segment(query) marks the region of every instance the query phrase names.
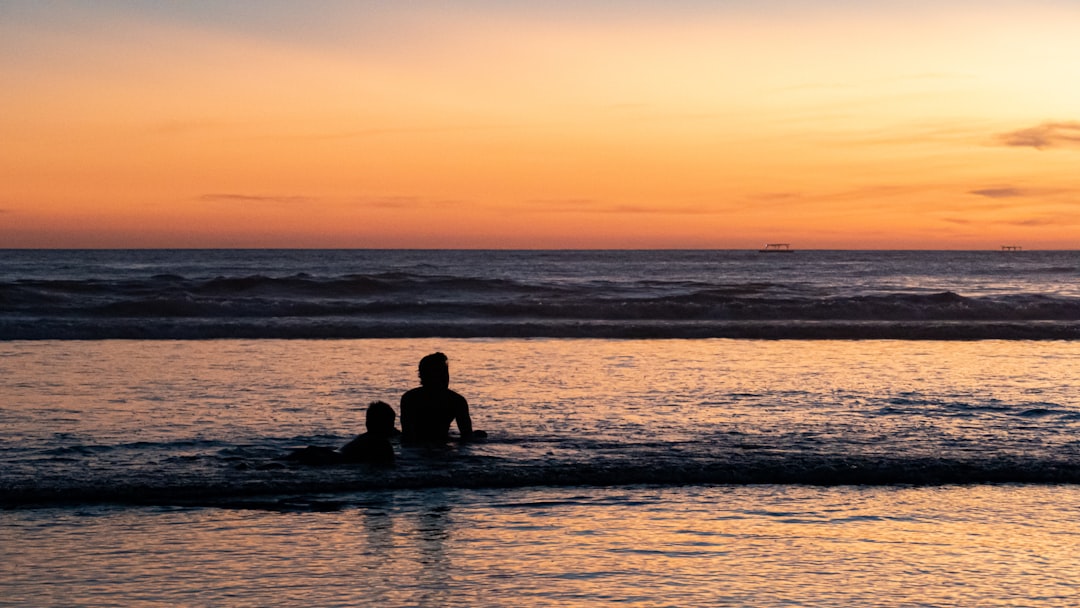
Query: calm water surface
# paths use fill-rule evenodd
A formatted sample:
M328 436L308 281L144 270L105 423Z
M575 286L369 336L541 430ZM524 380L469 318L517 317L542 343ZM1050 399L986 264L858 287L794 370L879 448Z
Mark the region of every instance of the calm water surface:
M349 497L350 506L332 512L154 507L31 510L0 514L0 602L7 606L208 605L251 606L506 606L629 605L654 606L1073 606L1079 598L1080 534L1075 519L1080 493L1074 486L982 486L917 488L768 486L657 487L372 492Z

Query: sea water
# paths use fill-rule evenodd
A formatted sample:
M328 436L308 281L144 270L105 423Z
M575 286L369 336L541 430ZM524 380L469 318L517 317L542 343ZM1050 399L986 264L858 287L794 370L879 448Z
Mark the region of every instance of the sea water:
M1075 285L1080 256L1069 252L803 252L753 255L737 252L17 252L4 258L0 285L0 448L0 604L16 606L105 605L643 605L1076 605L1080 491L1080 398L1076 398ZM399 461L391 470L355 465L304 468L279 459L291 449L307 445L339 446L361 431L365 404L378 398L392 404L416 382L416 361L436 349L449 355L453 387L469 399L475 425L490 432L488 441L436 449L395 448ZM789 339L732 338L749 327Z
M832 487L771 485L763 486L636 486L609 488L428 489L354 494L338 510L105 506L24 510L0 514L0 603L11 606L732 606L1075 606L1077 600L1078 538L1075 488L1059 486Z
M300 250L56 251L0 250L0 339L229 338L505 337L903 339L1073 339L1080 336L1080 253L1067 251L995 252L872 252L816 251L764 254L740 251L311 251Z

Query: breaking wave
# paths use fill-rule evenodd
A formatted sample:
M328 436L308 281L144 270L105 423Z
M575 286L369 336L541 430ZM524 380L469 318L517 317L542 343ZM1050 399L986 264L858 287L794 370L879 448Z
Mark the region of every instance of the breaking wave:
M347 502L347 493L375 490L442 488L598 487L631 485L794 484L819 485L930 485L988 483L1080 484L1080 462L1005 456L974 458L947 458L890 456L738 454L730 457L667 459L656 462L626 457L597 458L593 461L555 464L530 461L496 461L481 458L455 462L452 467L407 465L392 469L379 469L361 465L305 467L270 460L257 462L229 458L230 469L207 475L164 475L128 470L122 475L85 478L40 479L33 483L8 485L0 495L0 508L13 508L96 503L184 505L240 505L269 499L280 502L280 496L313 496Z
M282 277L258 275L193 279L174 274L157 274L147 278L64 280L22 279L0 282L0 339L110 339L469 337L746 338L1047 339L1080 339L1080 297L1034 293L964 296L953 291L872 293L838 286L825 290L790 283L752 282L715 283L681 280L547 282L386 272L323 277L303 273Z

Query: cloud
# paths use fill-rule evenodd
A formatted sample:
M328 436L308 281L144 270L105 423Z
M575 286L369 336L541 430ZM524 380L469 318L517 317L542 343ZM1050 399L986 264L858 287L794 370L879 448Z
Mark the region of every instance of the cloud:
M1054 188L1030 188L1011 186L999 186L969 190L967 193L991 199L1003 199L1037 197L1050 198L1062 195L1071 196L1075 195L1075 191L1070 189Z
M305 204L313 202L318 199L306 196L280 195L253 195L230 193L213 193L199 196L197 200L208 202L249 203L274 203L297 204Z
M491 125L427 126L421 126L383 127L342 131L303 134L295 136L296 139L307 140L340 140L382 137L428 135L473 133L482 132L513 130L520 127L512 125Z
M998 140L1004 145L1014 147L1030 147L1038 150L1068 146L1080 146L1080 122L1048 122L1032 127L998 135Z
M767 201L786 200L790 200L803 198L804 194L800 192L791 192L786 191L782 192L765 192L751 196L752 199Z
M723 210L702 205L664 206L654 206L632 205L623 204L614 206L604 210L605 212L614 213L645 214L684 215L707 215L711 214L722 213Z
M347 204L351 206L359 206L378 209L403 210L454 207L459 207L468 203L470 201L455 199L448 199L426 198L421 196L405 195L369 196L362 195L349 198Z
M1074 221L1058 216L1045 216L1043 217L1034 217L1011 220L1001 222L1008 225L1021 226L1037 227L1053 225L1072 225Z
M525 202L528 206L540 207L544 210L596 210L599 204L599 201L587 198L565 198L561 199L532 199Z
M365 197L357 199L357 203L363 206L387 209L406 209L423 207L428 205L429 203L417 197L409 196L389 196L385 197Z
M563 199L533 199L524 202L530 207L527 212L581 213L596 214L644 214L667 215L706 215L726 212L729 208L707 205L646 205L619 203L607 203L602 201L586 198L567 198Z
M1003 198L1012 198L1028 196L1031 192L1020 188L1010 187L999 187L997 188L989 188L974 190L970 190L969 193L984 197L996 199Z
M974 220L969 218L951 217L941 218L942 221L950 224L980 226L988 225L1030 227L1059 226L1068 226L1077 224L1077 218L1064 214L1047 214L1039 216L1034 216L1011 219L985 220Z

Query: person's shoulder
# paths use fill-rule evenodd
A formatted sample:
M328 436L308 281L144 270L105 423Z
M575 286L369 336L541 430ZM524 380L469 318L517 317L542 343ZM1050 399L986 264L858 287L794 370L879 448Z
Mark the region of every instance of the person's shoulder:
M339 449L342 454L348 456L362 452L371 444L372 436L368 433L362 433L350 441Z
M393 449L388 438L369 433L363 433L341 448L341 453L345 460L352 462L364 462L376 464L392 462L394 458Z

